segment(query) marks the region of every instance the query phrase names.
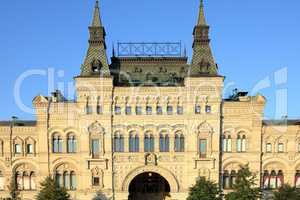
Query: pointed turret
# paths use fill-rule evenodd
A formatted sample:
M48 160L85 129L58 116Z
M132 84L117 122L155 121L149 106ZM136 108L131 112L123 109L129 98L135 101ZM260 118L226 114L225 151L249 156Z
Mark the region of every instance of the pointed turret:
M108 61L106 53L106 48L105 39L106 33L101 21L100 14L99 1L97 0L96 3L94 10L93 19L90 27L89 28L90 35L88 52L87 53L84 63L81 68L81 76L110 76Z
M209 27L207 24L205 17L203 0L201 0L200 3L199 13L198 18L197 24L194 29L193 36L194 36L193 49L193 55L191 68L190 73L191 76L212 75L217 75L218 71L217 66L213 57L210 45L209 32Z

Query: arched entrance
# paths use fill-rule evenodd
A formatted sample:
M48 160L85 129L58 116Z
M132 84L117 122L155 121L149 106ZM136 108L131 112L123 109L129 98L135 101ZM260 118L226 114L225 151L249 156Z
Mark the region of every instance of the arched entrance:
M168 199L170 192L170 186L167 180L159 174L151 172L146 172L141 174L140 174L134 178L131 182L129 186L129 200L164 200Z

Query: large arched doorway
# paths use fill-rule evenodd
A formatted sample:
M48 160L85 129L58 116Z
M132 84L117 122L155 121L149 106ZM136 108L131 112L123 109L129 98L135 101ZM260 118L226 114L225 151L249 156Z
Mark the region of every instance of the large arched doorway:
M156 173L151 172L147 172L139 175L134 178L131 182L129 186L129 200L164 200L168 199L170 192L170 186L166 179L160 175Z

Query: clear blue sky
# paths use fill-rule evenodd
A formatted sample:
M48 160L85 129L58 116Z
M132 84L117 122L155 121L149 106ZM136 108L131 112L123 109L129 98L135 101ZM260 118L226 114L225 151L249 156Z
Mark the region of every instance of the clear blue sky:
M212 46L221 74L226 76L226 85L229 85L225 97L235 87L251 91L258 82L269 79L270 87L258 90L267 97L266 118L276 118L276 92L288 89L288 114L290 118L300 118L300 88L299 83L300 65L300 0L205 0L207 20L211 26L211 32ZM1 71L0 86L0 95L1 99L0 120L8 119L13 115L26 119L34 119L33 115L21 111L16 104L13 93L15 82L22 73L30 69L39 69L46 70L50 67L58 71L64 69L65 73L63 77L56 77L55 82L68 84L72 80L73 76L78 75L87 48L88 32L87 28L91 20L94 0L28 0L24 1L16 0L8 0L0 2L0 67ZM197 19L199 0L101 0L102 19L107 32L108 53L111 54L111 43L119 41L181 41L187 46L189 56L191 55L192 37L192 31ZM21 98L26 105L31 106L31 102L34 96L41 94L48 95L47 78L43 76L34 76L25 80L21 88ZM287 82L280 77L276 79L276 71L286 67L288 73Z

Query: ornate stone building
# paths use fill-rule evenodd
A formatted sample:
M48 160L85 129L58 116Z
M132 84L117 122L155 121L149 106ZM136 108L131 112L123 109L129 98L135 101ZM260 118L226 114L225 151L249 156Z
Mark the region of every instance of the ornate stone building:
M75 77L77 97L75 101L66 100L58 90L51 96L36 96L32 102L36 110L36 121L21 121L17 120L0 122L0 197L6 197L8 193L8 186L12 178L16 180L23 199L32 199L37 193L41 181L49 174L54 177L58 185L67 188L73 199L81 200L96 199L137 200L158 199L185 200L189 189L201 175L217 182L227 191L235 181L235 177L240 165L249 163L250 169L258 174L258 182L264 189L274 189L286 182L300 187L300 121L295 120L279 121L265 121L263 112L266 101L262 95L248 96L247 93L238 92L229 99L222 99L224 77L218 74L218 68L213 57L210 46L209 29L204 16L203 2L201 2L198 21L194 29L193 55L192 62L188 64L188 59L184 53L178 56L160 56L156 54L152 56L124 56L114 53L109 64L106 52L105 37L106 33L101 21L99 7L97 2L92 23L89 28L90 34L88 51L81 68L81 74Z

